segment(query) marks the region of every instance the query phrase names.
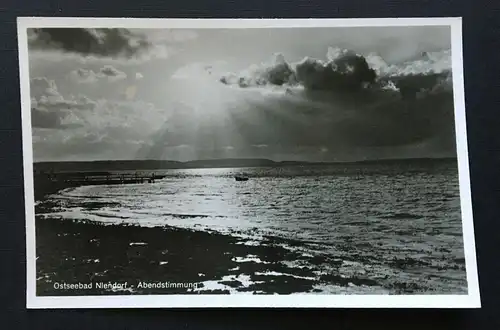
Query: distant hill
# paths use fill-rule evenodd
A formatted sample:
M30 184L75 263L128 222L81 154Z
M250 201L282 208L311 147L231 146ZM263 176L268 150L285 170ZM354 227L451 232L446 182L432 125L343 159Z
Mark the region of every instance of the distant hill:
M178 169L203 168L248 167L272 167L295 166L347 165L352 164L370 164L423 163L438 162L456 160L456 158L414 158L412 159L395 159L373 160L350 162L317 162L295 161L284 161L278 162L267 159L218 159L189 161L185 162L161 160L118 160L96 161L47 162L38 162L34 163L34 171L39 172L47 172L51 171L56 172L96 171L145 170Z
M94 171L125 170L157 170L162 169L185 168L184 163L175 161L153 160L109 160L107 161L82 161L60 162L42 162L34 163L34 171L40 172L44 171L46 172L50 171L59 172Z

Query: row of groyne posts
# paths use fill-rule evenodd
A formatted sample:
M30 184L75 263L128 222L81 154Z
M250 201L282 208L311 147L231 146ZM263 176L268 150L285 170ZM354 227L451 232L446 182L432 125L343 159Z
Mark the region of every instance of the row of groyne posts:
M130 174L124 174L114 175L108 174L105 179L107 183L117 183L116 181L121 184L132 183L154 183L157 177L154 173L149 176L144 176L136 173L132 175ZM84 178L88 181L90 181L88 177Z
M157 180L161 179L165 176L158 175L155 173L150 174L130 173L101 173L89 172L87 173L84 172L80 173L45 173L45 178L52 182L56 182L74 184L87 184L91 185L108 184L120 184L143 183L153 183Z

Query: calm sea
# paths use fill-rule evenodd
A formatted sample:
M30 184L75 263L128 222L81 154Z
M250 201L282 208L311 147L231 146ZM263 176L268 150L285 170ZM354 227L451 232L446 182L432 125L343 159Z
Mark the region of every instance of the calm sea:
M244 238L247 245L259 245L270 237L279 238L284 248L299 251L306 257L299 260L284 260L288 267L309 268L313 277L328 273L332 266L328 263L308 262L317 256L328 256L328 260L340 260L342 266L334 268L344 277L362 276L377 281L378 285L372 288L346 287L354 293L370 290L391 293L386 288L396 281L432 293L467 293L467 288L462 233L459 190L456 161L322 166L308 167L164 170L165 178L152 184L101 186L88 186L64 190L50 199L60 207L44 216L71 219L82 219L112 224L133 224L150 227L167 225L201 231L209 231ZM338 292L338 287L325 285L315 287L320 292ZM245 182L236 182L233 175L244 175L250 178ZM90 202L94 207L86 207Z

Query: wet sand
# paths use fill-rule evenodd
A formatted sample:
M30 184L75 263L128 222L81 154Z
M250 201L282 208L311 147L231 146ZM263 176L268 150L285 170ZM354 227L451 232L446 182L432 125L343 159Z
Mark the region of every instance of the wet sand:
M133 286L133 291L119 291L114 293L120 294L133 293L146 294L150 293L163 294L188 293L230 293L229 289L224 290L207 288L202 283L206 281L217 281L230 288L259 293L287 293L309 291L317 281L304 278L311 275L309 271L289 268L283 265L280 261L301 259L299 254L277 246L249 246L242 244L240 239L223 235L170 228L145 228L133 226L106 226L81 222L77 223L66 220L52 220L38 219L37 224L37 276L38 280L37 295L76 295L113 294L114 292L95 288L91 290L58 290L54 288L54 283L86 283L109 282L128 283L128 287ZM139 282L195 283L200 291L196 291L185 288L166 288L150 289L137 287ZM241 274L249 274L249 279L243 282L236 277ZM265 273L281 274L270 279Z

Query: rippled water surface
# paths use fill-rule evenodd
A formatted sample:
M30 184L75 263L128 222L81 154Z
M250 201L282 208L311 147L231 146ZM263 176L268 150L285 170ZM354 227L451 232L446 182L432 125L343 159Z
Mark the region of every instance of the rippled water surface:
M390 292L395 282L419 292L444 293L466 293L467 288L463 248L459 190L456 163L452 161L431 163L399 164L376 164L314 167L170 170L164 172L165 178L153 184L90 186L68 189L50 197L50 201L58 206L44 217L61 217L65 219L81 219L113 224L135 224L147 227L168 225L202 231L212 231L242 238L245 245L264 245L271 238L278 238L285 249L299 251L304 258L281 261L289 268L308 269L310 278L316 279L331 272L334 266L337 275L346 278L364 278L373 281L365 285L350 284L343 288L326 281L315 283L316 292ZM247 182L238 182L233 178L236 173L250 177ZM248 256L250 262L259 262L259 256Z

